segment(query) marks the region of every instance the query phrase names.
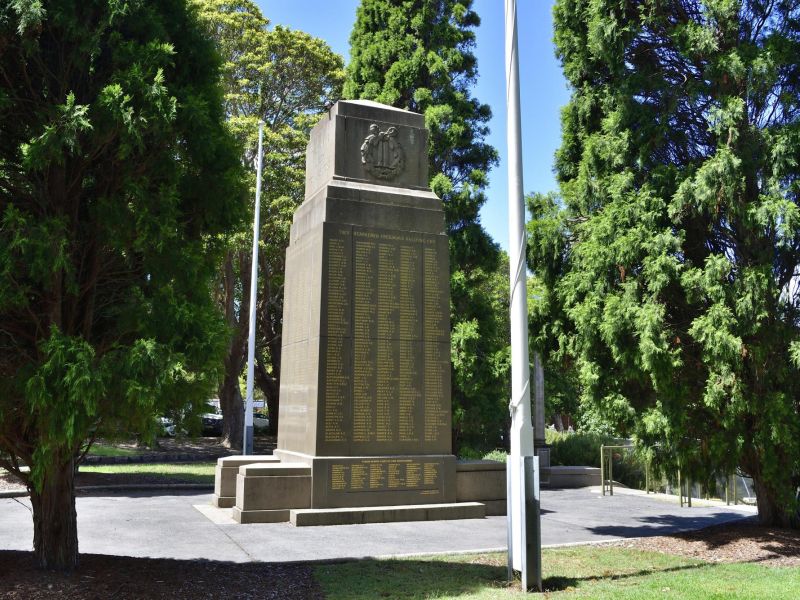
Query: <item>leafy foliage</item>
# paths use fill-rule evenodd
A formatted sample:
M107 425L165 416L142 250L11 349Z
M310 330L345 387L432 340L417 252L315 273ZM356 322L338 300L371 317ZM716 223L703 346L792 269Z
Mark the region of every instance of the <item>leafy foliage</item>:
M257 153L258 121L265 121L263 183L259 263L257 364L256 381L268 399L270 427L275 432L278 422L278 400L283 300L284 260L293 213L303 199L305 168L305 150L310 130L322 114L340 97L344 74L343 60L325 42L306 33L277 26L272 29L256 4L248 0L192 0L223 58L222 84L224 89L224 105L228 126L244 148L241 159L250 172L251 198L255 189L255 174L251 169ZM252 238L252 227L245 226L230 237L229 251L223 261L216 295L231 331L224 376L219 391L225 423L225 436L231 446L241 445L241 395L238 384L246 354Z
M613 1L558 0L555 10L557 52L573 91L562 115L563 141L555 161L564 205L541 197L532 204L530 263L548 287L552 328L545 334L575 361L585 403L608 422L648 444L662 443L664 453L700 481L714 468L729 473L738 464L754 478L763 522L800 525L794 493L800 468L800 394L795 361L799 325L796 270L800 257L800 230L796 216L800 194L800 10L797 2L746 0Z
M498 162L496 151L485 142L492 110L470 95L477 75L477 62L472 51L475 43L474 29L481 23L469 0L362 0L351 37L351 55L344 91L345 97L373 100L423 114L430 133L428 148L432 190L443 200L450 243L454 429L456 446L463 440L488 449L498 444L506 420L508 391L504 375L507 370L508 329L503 310L507 294L497 275L501 266L500 251L480 224L479 211L486 199L484 193L489 169Z
M243 199L237 145L224 129L217 75L218 58L182 0L166 0L160 3L52 0L4 3L0 12L0 180L0 463L23 477L33 495L36 555L45 567L71 568L77 559L77 534L74 524L73 460L90 436L118 425L144 431L153 427L153 412L204 400L217 377L225 331L210 297L210 279L221 251L216 236L234 227L242 215ZM29 474L20 471L20 460L31 467Z

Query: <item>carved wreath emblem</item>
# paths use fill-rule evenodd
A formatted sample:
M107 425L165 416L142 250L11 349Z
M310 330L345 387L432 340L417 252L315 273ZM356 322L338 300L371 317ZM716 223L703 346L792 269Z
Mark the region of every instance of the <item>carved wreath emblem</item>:
M403 150L397 139L397 131L396 127L390 127L385 131L380 131L378 125L372 124L370 128L370 132L362 144L361 151L362 163L370 174L381 179L389 180L395 178L402 170L404 166L404 157Z

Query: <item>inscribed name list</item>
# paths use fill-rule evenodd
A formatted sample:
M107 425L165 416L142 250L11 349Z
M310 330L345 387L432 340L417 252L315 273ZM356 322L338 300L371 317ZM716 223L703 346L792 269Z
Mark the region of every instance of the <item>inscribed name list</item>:
M326 224L324 236L326 263L323 267L323 294L324 302L322 326L324 363L321 385L323 443L349 442L356 451L362 445L373 453L389 452L416 444L427 451L449 436L449 321L447 257L447 242L445 236Z

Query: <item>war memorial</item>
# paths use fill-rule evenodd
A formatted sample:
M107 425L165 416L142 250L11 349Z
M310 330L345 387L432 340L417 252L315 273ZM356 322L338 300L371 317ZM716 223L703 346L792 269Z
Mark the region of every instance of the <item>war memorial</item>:
M476 518L505 511L505 466L487 461L458 462L452 454L451 429L448 241L441 202L428 187L427 134L422 115L367 101L339 101L312 131L307 153L305 202L295 211L286 261L278 446L273 455L220 458L216 472L214 505L233 508L233 517L240 523L291 521L295 526L409 520Z

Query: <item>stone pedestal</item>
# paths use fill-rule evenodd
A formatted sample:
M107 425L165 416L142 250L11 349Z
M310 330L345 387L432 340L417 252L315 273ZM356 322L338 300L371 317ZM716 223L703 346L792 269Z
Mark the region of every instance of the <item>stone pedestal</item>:
M230 508L234 506L236 502L236 478L239 472L240 467L255 463L261 463L278 462L278 458L271 455L251 455L249 456L231 456L218 459L215 471L215 490L212 499L212 504L219 508Z
M250 510L282 510L284 502L266 497L279 494L297 499L295 509L323 510L434 504L451 505L456 502L456 461L451 452L451 431L448 245L441 202L427 187L427 134L422 116L364 100L338 102L313 130L307 152L306 199L294 215L286 261L278 449L274 452L280 463L264 463L259 472L268 480L252 483L245 467L238 469L235 516L244 522ZM266 471L286 462L307 467L310 485L296 481L270 487ZM475 507L449 513L475 515ZM445 509L412 514L449 514ZM359 519L347 511L336 519ZM318 522L320 518L304 516L300 520ZM374 509L370 516L391 513ZM302 507L298 498L309 494Z

